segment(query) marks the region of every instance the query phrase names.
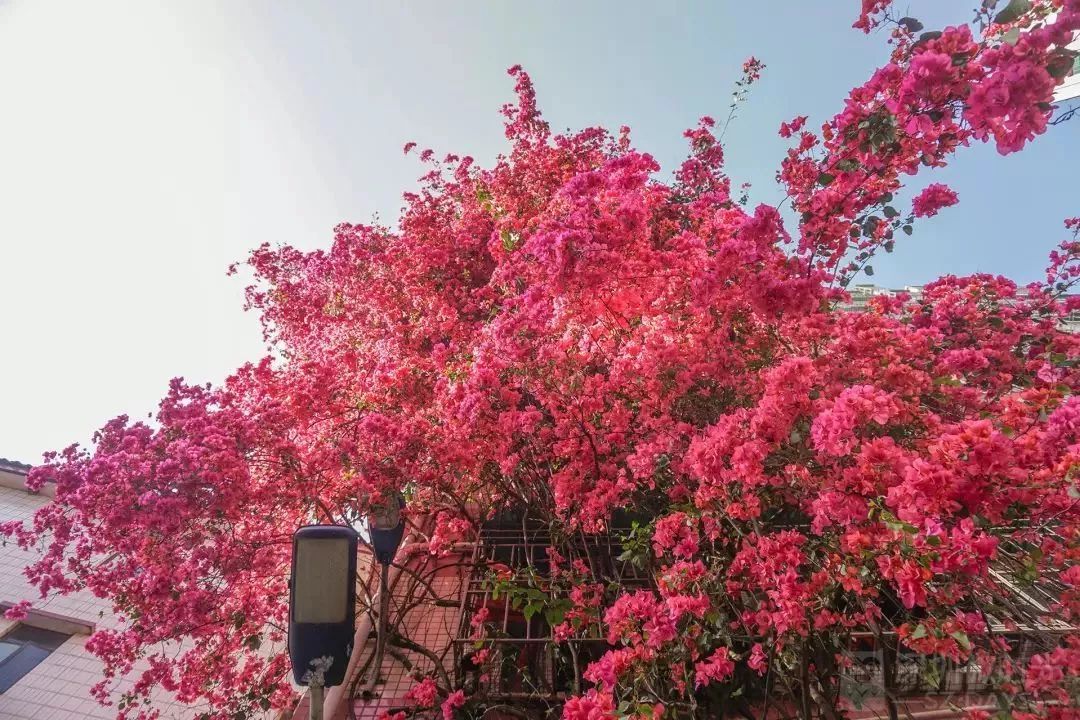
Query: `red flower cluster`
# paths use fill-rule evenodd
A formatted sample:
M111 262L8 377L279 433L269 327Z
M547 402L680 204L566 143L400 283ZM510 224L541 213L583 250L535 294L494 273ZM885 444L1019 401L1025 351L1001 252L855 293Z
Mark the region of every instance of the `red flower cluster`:
M925 188L913 201L912 205L914 217L931 217L937 214L940 209L954 205L959 201L956 193L943 184L935 183Z

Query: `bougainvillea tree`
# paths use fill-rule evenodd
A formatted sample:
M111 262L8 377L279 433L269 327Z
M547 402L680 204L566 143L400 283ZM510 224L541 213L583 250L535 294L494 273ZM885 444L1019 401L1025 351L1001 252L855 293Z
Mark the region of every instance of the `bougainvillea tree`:
M513 67L518 101L504 108L509 151L487 169L467 157L420 152L430 170L407 200L398 227L340 224L329 250L259 247L248 260L258 279L247 296L276 352L211 388L174 381L153 424L118 417L98 431L93 448L59 451L29 475L31 487L55 481L55 499L30 522L3 528L20 543L45 548L27 574L44 594L87 590L110 600L128 622L89 640L110 679L148 662L122 715L140 712L138 697L158 685L229 718L291 702L286 658L265 651L285 626L288 536L301 523L356 521L373 501L404 488L412 517L430 517L430 551L438 552L505 507L524 508L563 535L609 532L616 512L631 507L636 519L625 552L649 571L652 583L632 590L594 577L579 563L558 570L575 588L552 628L558 641L604 637L611 645L584 673L586 685L561 708L565 718L713 716L768 704L802 716L842 717L850 706L840 679L856 635L868 633L910 655L978 665L991 680L999 713L1022 717L1078 717L1080 637L1067 629L1020 659L1008 630L1069 626L1080 611L1080 399L1076 395L1080 339L1061 330L1080 271L1079 219L1071 220L1042 281L1023 287L997 276L943 277L917 297L883 295L861 312L841 311L848 282L958 198L946 185L931 183L906 207L895 200L906 177L933 172L964 146L987 141L1012 154L1048 129L1053 91L1073 66L1067 46L1080 26L1080 0L984 1L973 23L928 32L916 19L891 15L888 0L865 0L855 27L890 31L891 59L848 96L841 113L812 130L802 116L780 126L791 146L776 176L788 195L780 206L750 206L732 191L712 118L687 131L690 155L670 176L631 142L628 128L554 135L540 115L529 76ZM448 716L482 712L483 701L432 677L413 689L417 705ZM1039 581L1056 589L1039 614L1010 600L1023 584ZM741 100L764 66L751 58L735 99Z

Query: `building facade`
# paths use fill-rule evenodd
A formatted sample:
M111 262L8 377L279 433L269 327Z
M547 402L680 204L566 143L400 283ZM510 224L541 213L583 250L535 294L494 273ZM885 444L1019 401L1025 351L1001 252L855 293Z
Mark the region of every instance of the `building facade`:
M848 289L850 300L840 305L841 309L851 311L865 311L873 297L895 297L903 293L908 295L913 302L919 301L923 293L923 286L909 285L902 288L888 288L874 284L864 283L851 285ZM1062 321L1062 329L1067 332L1074 333L1080 332L1080 311L1073 311ZM1026 291L1022 288L1018 288L1018 294L1022 296Z
M1057 102L1063 102L1080 98L1080 54L1073 59L1072 74L1065 78L1064 82L1055 90L1054 99ZM1067 48L1080 53L1080 35Z
M91 695L91 688L102 680L102 663L85 649L86 639L97 629L117 626L119 622L112 614L110 605L86 592L41 600L23 576L23 568L33 560L33 554L9 542L0 547L0 607L9 607L27 599L34 605L24 620L12 621L0 616L0 718L7 720L74 720L115 718L117 708L102 706ZM28 465L0 459L0 522L30 519L35 511L49 501L52 494L47 486L39 494L26 491L25 482ZM163 690L155 695L152 707L160 711L162 718L180 720L196 717L200 709L177 704ZM122 680L114 690L114 698L132 685Z

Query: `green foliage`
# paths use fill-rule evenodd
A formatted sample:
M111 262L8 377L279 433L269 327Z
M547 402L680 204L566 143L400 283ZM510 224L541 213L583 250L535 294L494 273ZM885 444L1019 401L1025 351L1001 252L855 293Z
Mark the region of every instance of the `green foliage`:
M651 524L642 525L638 521L633 521L630 529L620 538L623 551L617 558L620 562L627 562L640 569L644 569L652 555L651 540L653 529Z
M1014 22L1031 9L1031 4L1030 0L1010 0L1007 6L996 15L994 19L995 23L1002 24Z

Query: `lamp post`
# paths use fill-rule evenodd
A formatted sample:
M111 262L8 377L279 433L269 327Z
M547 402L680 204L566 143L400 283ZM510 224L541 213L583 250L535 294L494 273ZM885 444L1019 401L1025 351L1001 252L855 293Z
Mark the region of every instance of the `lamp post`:
M401 493L387 494L381 502L372 506L367 516L369 533L375 557L381 566L380 583L380 605L376 652L373 665L373 680L377 680L380 671L387 638L390 595L389 586L389 567L404 537L404 522L402 513L405 503Z
M355 629L355 592L357 533L350 527L329 525L315 525L300 528L293 535L288 646L295 681L300 685L307 685L310 690L310 720L322 720L323 688L343 683Z

